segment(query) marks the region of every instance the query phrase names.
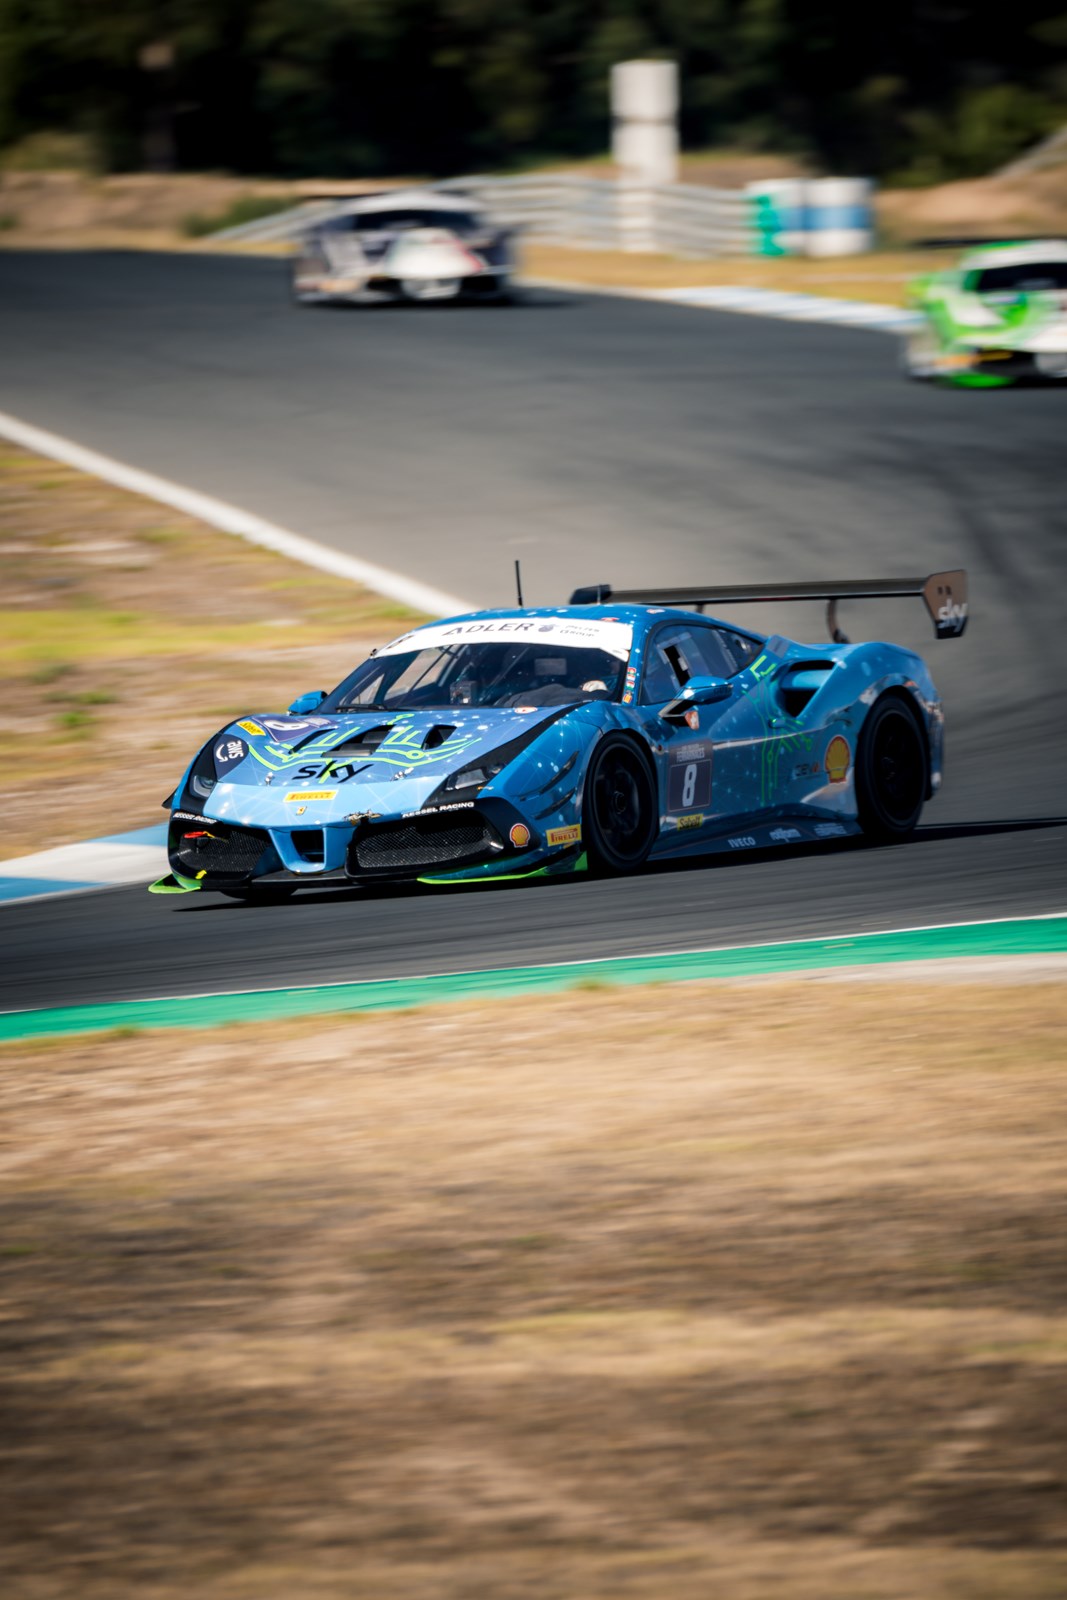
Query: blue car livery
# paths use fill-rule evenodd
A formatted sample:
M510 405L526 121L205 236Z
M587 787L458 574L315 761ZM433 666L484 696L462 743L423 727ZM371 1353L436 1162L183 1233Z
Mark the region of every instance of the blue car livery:
M792 846L864 833L883 840L906 837L941 782L943 708L922 658L899 645L847 641L836 626L836 605L842 598L913 594L924 598L939 638L959 637L967 621L966 577L960 571L913 580L615 592L606 586L577 591L568 607L487 611L426 624L376 651L330 693L303 694L284 715L256 712L225 727L201 748L168 801L170 874L153 891L215 890L241 898L284 896L300 886L403 880L439 883L592 870L613 874L636 870L651 858ZM709 604L826 599L833 643L816 647L750 631L704 612Z

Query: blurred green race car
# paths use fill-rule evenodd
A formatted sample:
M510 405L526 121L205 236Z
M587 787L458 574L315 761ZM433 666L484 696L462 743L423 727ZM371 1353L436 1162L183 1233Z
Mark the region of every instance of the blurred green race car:
M967 253L955 268L922 276L910 285L910 302L920 317L917 326L906 336L903 360L907 375L918 380L938 379L973 387L994 387L1022 381L1067 382L1067 240L1047 240L986 245Z

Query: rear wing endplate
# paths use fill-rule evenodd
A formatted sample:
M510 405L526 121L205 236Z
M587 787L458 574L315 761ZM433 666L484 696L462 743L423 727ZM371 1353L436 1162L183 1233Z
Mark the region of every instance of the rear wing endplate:
M968 616L968 591L966 571L959 569L919 578L859 580L833 582L767 583L744 586L678 586L656 589L616 590L605 584L576 589L571 597L571 605L611 603L678 607L700 611L711 605L808 600L827 602L827 625L831 638L840 644L849 642L837 627L836 604L843 599L880 599L898 597L922 597L933 623L938 640L958 638L964 633Z

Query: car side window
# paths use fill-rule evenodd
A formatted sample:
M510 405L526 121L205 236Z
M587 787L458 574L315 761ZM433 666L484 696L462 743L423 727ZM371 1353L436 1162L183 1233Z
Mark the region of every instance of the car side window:
M735 669L733 663L733 655L725 647L720 631L712 626L694 628L693 637L701 663L695 670L703 675L724 678L730 677Z
M746 667L759 653L763 646L760 640L736 631L720 627L714 630L727 656L734 664L724 676L730 676Z
M657 630L646 647L645 666L640 699L642 704L660 704L676 696L692 676L726 677L736 670L713 629L671 624Z
M641 704L660 704L672 698L677 692L677 681L668 661L662 654L654 641L651 640L646 648L644 669L640 697Z

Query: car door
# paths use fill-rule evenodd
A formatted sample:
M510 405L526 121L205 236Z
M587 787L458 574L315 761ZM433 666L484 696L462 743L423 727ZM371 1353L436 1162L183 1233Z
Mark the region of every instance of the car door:
M684 722L657 720L654 731L660 754L660 814L663 834L715 832L717 823L751 809L750 769L758 768L757 747L763 735L763 722L743 695L737 692L730 701L690 710ZM742 665L759 652L759 642L742 635L725 636L711 624L664 623L653 632L645 649L640 698L641 707L654 714L678 696L691 677L710 676L735 679Z
M717 813L727 816L765 816L781 809L796 810L811 802L812 784L821 785L820 768L827 733L826 710L808 709L809 685L803 680L835 665L814 653L811 659L800 658L784 639L757 640L716 624L715 630L726 651L738 660L734 698L724 704L714 726Z

